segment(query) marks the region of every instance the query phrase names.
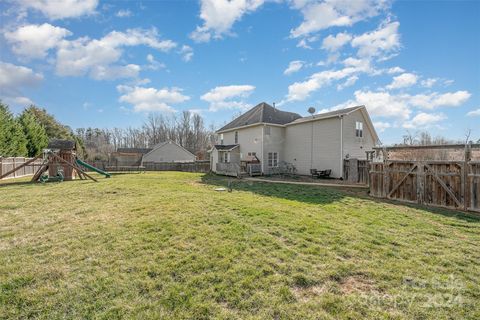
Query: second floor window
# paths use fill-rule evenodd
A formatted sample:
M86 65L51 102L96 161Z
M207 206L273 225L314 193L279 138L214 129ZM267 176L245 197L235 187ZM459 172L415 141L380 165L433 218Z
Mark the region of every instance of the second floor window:
M235 142L233 143L238 144L238 131L235 131Z
M361 137L359 138L363 137L363 123L357 121L356 124L356 134L355 132L356 137Z
M224 142L224 138L223 134L224 133L220 134L220 143L222 146Z

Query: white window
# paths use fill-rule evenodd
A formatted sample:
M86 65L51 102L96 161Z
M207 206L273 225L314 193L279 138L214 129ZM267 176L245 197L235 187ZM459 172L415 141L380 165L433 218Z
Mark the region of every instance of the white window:
M271 128L268 126L266 126L265 129L265 135L270 135L271 131Z
M235 144L238 144L238 131L235 131Z
M276 152L269 152L268 155L268 167L277 167L278 165L278 153Z
M223 145L224 141L224 137L223 133L221 134L220 135L220 144Z
M356 124L356 134L355 132L356 137L361 137L359 138L363 137L363 123L357 121Z
M248 152L248 156L256 156L256 152Z
M222 157L222 162L227 163L231 162L229 161L230 159L230 153L228 152L224 152Z

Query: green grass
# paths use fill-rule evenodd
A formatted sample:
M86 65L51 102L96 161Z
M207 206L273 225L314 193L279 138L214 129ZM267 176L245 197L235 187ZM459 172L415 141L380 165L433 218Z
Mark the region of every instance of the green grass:
M207 175L167 172L159 173L116 175L109 179L100 178L99 183L80 181L44 184L20 184L7 181L0 184L0 318L31 318L48 319L69 318L256 319L476 319L480 318L480 218L458 212L422 208L373 200L362 193L336 188L233 182L233 192L217 192L212 189L227 184L227 179Z

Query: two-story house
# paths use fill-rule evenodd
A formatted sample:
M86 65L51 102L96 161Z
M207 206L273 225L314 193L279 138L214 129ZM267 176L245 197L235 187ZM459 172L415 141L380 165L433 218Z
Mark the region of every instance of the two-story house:
M378 138L365 106L360 106L304 117L298 114L279 110L263 102L243 114L217 131L217 144L211 149L211 170L216 173L237 176L245 169L244 163L254 162L263 174L272 173L282 162L295 167L297 173L303 175L309 175L311 169L323 170L332 169L332 177L339 178L343 176L343 160L349 158L366 159L366 151L370 151L378 142Z

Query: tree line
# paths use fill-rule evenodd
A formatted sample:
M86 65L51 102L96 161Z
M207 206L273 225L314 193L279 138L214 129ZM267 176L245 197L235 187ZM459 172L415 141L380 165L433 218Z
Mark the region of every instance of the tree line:
M76 136L83 141L89 159L94 160L107 160L110 153L120 148L152 148L157 144L165 141L170 140L175 142L196 155L198 159L205 159L207 151L214 142L214 129L212 125L207 129L203 119L199 114L183 111L179 116L175 115L167 116L160 114L149 114L142 126L135 128L136 127L105 129L95 128L79 128L75 130Z
M62 124L44 110L32 105L16 116L11 112L8 106L0 101L0 156L18 156L33 157L40 154L51 139L62 139L73 140L77 142L77 153L83 158L89 160L107 160L110 153L120 148L151 148L161 142L172 140L196 155L200 159L204 159L207 151L214 142L214 130L213 125L207 129L201 115L185 111L178 115L165 116L161 114L150 114L141 126L137 128L132 127L107 129L101 128L80 128L73 130L68 126Z
M47 147L49 139L55 138L77 140L72 130L67 126L63 125L56 120L43 109L33 106L26 108L18 116L14 116L7 105L0 101L0 156L18 156L33 157L40 154L43 149ZM82 141L77 141L80 146Z

